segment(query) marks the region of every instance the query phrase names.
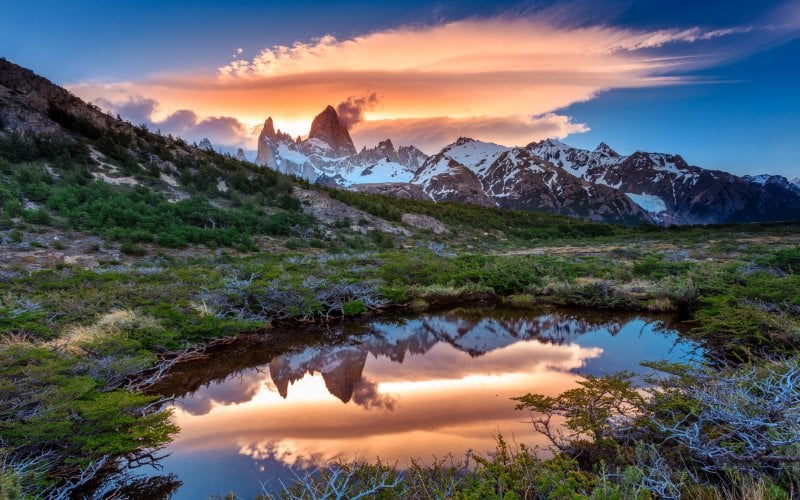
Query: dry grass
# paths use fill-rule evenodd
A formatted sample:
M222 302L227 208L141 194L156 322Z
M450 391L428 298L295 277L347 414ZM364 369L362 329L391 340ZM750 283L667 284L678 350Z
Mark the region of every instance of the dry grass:
M158 326L158 322L154 318L142 315L130 310L116 310L101 316L94 324L86 326L75 326L69 329L64 336L46 343L51 347L63 350L79 356L85 354L82 345L97 339L123 330Z

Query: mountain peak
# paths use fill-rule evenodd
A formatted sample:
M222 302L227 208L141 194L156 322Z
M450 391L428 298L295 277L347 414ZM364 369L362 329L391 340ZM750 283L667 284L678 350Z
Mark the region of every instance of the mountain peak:
M595 149L593 152L596 153L602 154L606 156L613 157L619 157L620 155L607 144L605 142L601 142Z
M273 169L277 167L275 156L275 150L278 140L272 117L268 117L265 121L261 132L260 133L257 148L257 155L255 161L256 165L267 166Z
M208 138L203 138L200 142L198 147L205 150L209 151L213 151L214 149L212 144Z
M265 122L260 135L261 140L266 137L272 139L276 138L276 134L272 118L268 117Z
M347 129L340 121L337 112L332 106L328 105L321 113L316 116L312 122L308 138L321 140L330 146L334 154L340 157L355 154L356 150Z
M236 153L235 158L240 161L247 161L247 159L244 152L242 148L238 148L237 152Z
M379 150L389 152L394 152L395 150L394 146L391 140L387 138L386 140L378 142L378 146L377 146Z
M556 139L549 138L539 141L533 141L525 147L529 149L547 148L566 149L570 149L570 146Z

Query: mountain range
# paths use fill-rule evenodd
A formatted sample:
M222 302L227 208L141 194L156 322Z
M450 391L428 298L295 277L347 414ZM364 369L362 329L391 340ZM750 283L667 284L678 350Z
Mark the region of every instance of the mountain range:
M641 152L621 156L605 143L591 151L574 148L552 138L520 147L509 147L463 137L430 156L412 145L396 147L389 138L372 148L356 149L347 129L332 106L327 106L312 122L307 138L293 137L276 129L272 117L266 120L259 136L256 164L327 186L439 202L455 201L492 207L540 211L593 220L631 224L652 223L663 225L800 220L800 179L789 180L779 175L740 176L690 165L678 155ZM4 59L0 59L0 131L25 137L66 136L71 128L93 137L108 133L137 139L137 129L87 103L44 78ZM197 151L214 151L211 142L205 139L194 149L175 144L177 156L197 155ZM178 171L164 163L165 178L171 181ZM246 161L244 151L238 150L235 158ZM159 163L153 153L147 153L150 163ZM147 150L153 145L142 144L140 149ZM119 185L125 178L113 180Z
M523 147L510 147L463 137L429 156L413 146L396 147L389 138L372 148L357 151L349 134L331 105L313 119L307 139L295 138L275 129L272 118L267 119L260 135L255 163L317 183L353 190L437 201L456 201L503 208L542 211L601 221L629 223L649 222L663 225L800 220L800 179L789 180L779 175L740 176L690 165L679 155L638 151L630 155L621 155L603 142L592 151L575 148L554 139L533 142Z

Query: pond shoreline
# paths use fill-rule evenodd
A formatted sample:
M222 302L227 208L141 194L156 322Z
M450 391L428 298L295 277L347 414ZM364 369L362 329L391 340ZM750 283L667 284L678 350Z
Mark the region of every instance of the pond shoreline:
M358 324L399 313L427 313L440 312L457 307L472 308L477 307L500 306L521 311L530 311L553 308L568 311L589 311L605 313L642 313L671 316L683 323L697 323L694 319L687 317L687 311L650 311L642 307L588 306L584 305L555 303L548 301L537 303L516 303L511 300L514 296L485 293L475 293L438 297L426 297L425 307L415 307L412 301L399 304L392 304L357 315L343 315L334 317L301 319L290 318L272 321L264 327L250 331L240 332L233 335L210 340L190 348L164 353L161 361L155 366L143 371L135 377L126 382L125 388L153 395L152 388L158 385L181 365L212 355L214 350L223 349L234 343L243 342L266 342L274 331L295 328L321 327L327 325ZM692 337L689 328L680 334L692 340L699 340Z

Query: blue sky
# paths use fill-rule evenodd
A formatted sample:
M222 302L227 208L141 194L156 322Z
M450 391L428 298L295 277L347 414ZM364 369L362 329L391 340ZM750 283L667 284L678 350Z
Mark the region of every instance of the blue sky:
M195 116L175 132L190 137L201 130L219 144L252 148L255 126L270 114L290 132L300 134L316 110L333 101L375 93L381 104L365 111L363 123L354 125L354 139L367 145L382 134L400 137L394 142L426 141L427 151L460 134L517 145L549 133L577 146L592 148L603 140L622 153L644 150L679 153L692 164L740 173L778 173L791 177L800 177L800 40L800 2L621 0L527 1L353 2L155 1L125 2L6 1L0 19L0 54L126 116L156 126L177 123L167 120L175 111L190 110ZM511 61L505 68L478 57L476 67L488 89L463 86L464 80L476 78L468 52L442 52L441 61L459 61L464 70L447 66L452 79L437 84L426 67L416 82L405 66L396 72L375 62L332 85L327 83L349 68L316 57L322 49L332 58L353 55L369 59L387 50L380 40L386 33L395 36L398 54L388 53L387 60L400 60L405 37L409 40L407 59L430 58L425 44L442 36L465 37L472 31L486 45L507 35L496 20L514 25L507 32L526 34L518 39L532 48L526 60L559 53L559 41L590 29L592 38L572 53L575 68L558 67L562 80L546 85L538 79L554 78L550 67L525 65L525 77L519 77L518 52L500 55ZM586 58L592 58L591 71L599 75L604 64L638 63L637 69L600 82L583 79ZM680 63L643 70L647 58L679 58ZM285 58L274 46L292 47L298 41L306 45ZM595 58L592 45L616 43L626 40ZM299 81L297 96L286 95L286 80ZM361 45L355 52L342 43L353 38ZM651 37L667 32L671 39L657 44ZM221 83L218 75L226 68L231 77ZM518 113L508 95L519 95ZM317 42L326 35L333 35L335 42ZM630 39L649 41L629 48ZM538 29L544 33L538 38L527 33ZM316 75L315 63L328 68ZM513 20L530 20L530 28ZM307 63L298 69L292 59ZM228 66L240 60L245 66Z

